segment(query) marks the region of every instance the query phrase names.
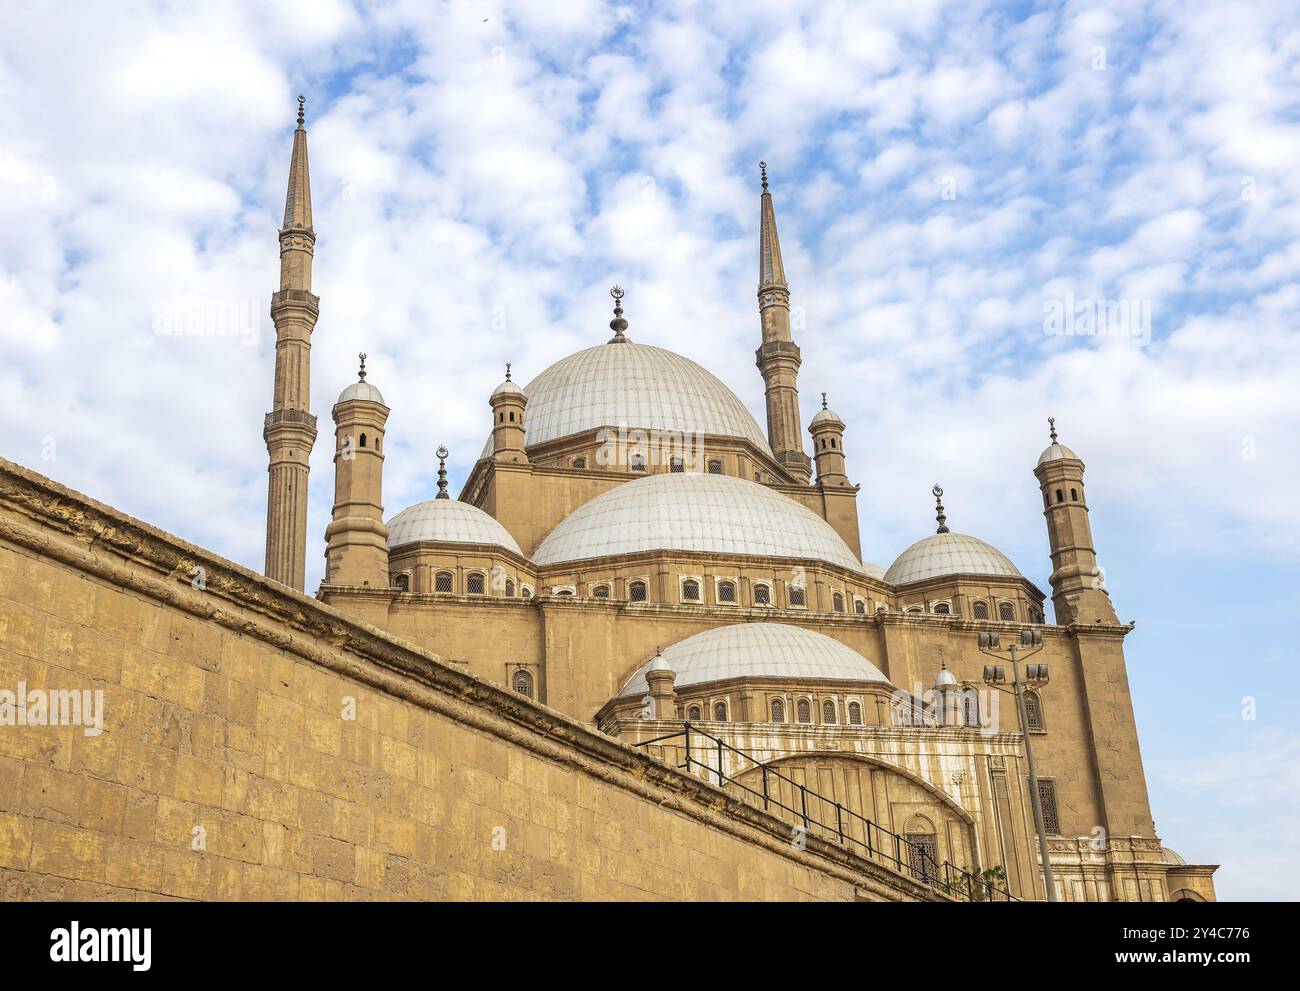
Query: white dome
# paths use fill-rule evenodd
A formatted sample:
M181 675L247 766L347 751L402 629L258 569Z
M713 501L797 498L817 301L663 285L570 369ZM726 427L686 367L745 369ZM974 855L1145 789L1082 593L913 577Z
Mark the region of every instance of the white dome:
M825 422L843 426L844 422L834 411L824 408L816 413L810 422L812 426L818 425Z
M933 534L913 544L901 554L884 575L884 580L890 584L901 585L941 576L960 574L986 575L1017 578L1022 576L1013 563L998 550L985 542L970 536L950 532Z
M950 687L954 686L958 683L956 678L951 671L946 668L946 664L941 664L940 670L936 676L934 687L937 689Z
M695 432L746 439L770 456L764 433L744 405L723 383L705 369L681 355L652 346L627 342L599 345L568 356L543 371L523 389L527 396L526 445L530 446L604 427L667 431ZM490 456L494 447L490 436L481 456Z
M884 674L862 655L829 636L801 628L778 623L759 622L725 626L700 633L662 649L662 658L676 674L675 688L746 676L782 678L800 681L823 680L889 683ZM648 692L645 674L654 658L641 665L618 693L622 696L635 696Z
M1052 443L1043 451L1038 460L1038 466L1052 461L1069 459L1076 460L1081 460L1073 450L1062 444L1058 443Z
M514 538L499 522L482 510L469 504L450 499L433 499L417 504L398 513L388 522L389 530L388 545L390 549L406 544L424 541L482 544L500 546L522 557L522 552Z
M491 395L495 397L499 395L523 395L524 391L518 384L511 380L505 380L498 385L493 391Z
M359 400L375 402L383 405L384 401L381 392L374 386L365 382L356 382L345 388L339 397L336 404L354 400Z
M562 521L542 542L534 554L534 562L543 565L655 550L668 550L805 559L825 562L860 573L875 574L862 564L828 522L794 500L756 482L730 476L672 472L653 475L620 485L588 502Z

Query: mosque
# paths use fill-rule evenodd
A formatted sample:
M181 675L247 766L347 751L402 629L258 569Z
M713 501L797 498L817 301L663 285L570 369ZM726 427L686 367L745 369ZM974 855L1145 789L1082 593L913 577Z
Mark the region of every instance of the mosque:
M318 600L503 686L759 802L797 827L814 822L866 847L895 835L913 873L945 867L997 881L1011 897L1042 899L1045 854L1058 900L1211 900L1213 867L1188 865L1158 838L1150 807L1125 667L1124 639L1134 626L1120 622L1096 564L1083 459L1055 431L1032 469L1041 499L1052 564L1050 601L999 549L949 528L938 486L936 532L900 536L906 547L886 568L862 555L848 425L823 400L805 428L797 385L801 361L766 166L759 204L756 364L765 384L766 424L761 426L723 381L688 358L646 342L627 320L618 286L608 340L557 360L525 384L509 369L484 404L485 446L456 499L449 490L443 449L435 497L386 515L382 489L389 407L364 367L334 402L334 499ZM315 243L305 128L300 106L280 240L281 280L270 307L277 334L273 407L265 416L269 477L265 575L302 590L306 572L309 458L318 433L310 395L310 341L319 311L311 274ZM1008 678L1010 644L1021 644L1036 662ZM1023 708L1003 689L1023 678Z

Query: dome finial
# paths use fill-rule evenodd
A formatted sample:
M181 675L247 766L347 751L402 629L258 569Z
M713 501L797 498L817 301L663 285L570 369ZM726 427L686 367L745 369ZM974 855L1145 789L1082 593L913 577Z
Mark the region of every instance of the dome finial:
M828 406L827 397L827 393L823 391L821 394L822 400L822 409L827 410Z
M439 461L438 482L438 492L435 499L450 499L447 489L447 481L446 460L449 455L449 452L445 445L440 445L436 452Z
M764 193L768 192L768 187L767 166L765 161L760 161L760 170L762 189Z
M628 321L623 318L622 300L625 294L623 289L617 284L610 289L610 295L615 300L614 319L610 321L609 327L615 331L615 336L606 343L627 343L627 338L623 335L628 326Z
M305 113L304 109L305 101L305 96L299 94L298 99L297 123L299 128L304 127L305 117Z
M367 355L364 353L359 353L358 357L360 362L359 373L359 381L364 383L366 376L365 364Z
M507 362L505 366L506 369L505 378L506 381L511 381L511 363Z
M936 500L936 517L938 524L937 533L946 533L950 532L946 524L946 517L941 499L943 494L941 486L936 483L932 488L932 492Z
M1055 426L1055 418L1050 416L1048 418L1051 440L1053 444L1057 443L1057 434Z

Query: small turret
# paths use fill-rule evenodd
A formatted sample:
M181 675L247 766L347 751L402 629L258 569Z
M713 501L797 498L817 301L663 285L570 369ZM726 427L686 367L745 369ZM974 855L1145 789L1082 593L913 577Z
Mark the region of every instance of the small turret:
M1050 581L1057 624L1090 623L1119 623L1105 585L1104 575L1098 565L1091 531L1084 485L1084 464L1075 452L1058 441L1054 417L1049 417L1051 443L1041 454L1034 472L1039 482L1043 498L1053 570Z
M813 418L809 428L813 441L817 484L825 486L848 486L843 446L844 422L838 415L827 407L826 393L822 393L822 408Z
M493 411L493 460L497 462L516 463L526 463L524 414L527 403L527 396L522 388L511 379L511 365L507 363L505 380L495 388L490 398L490 405Z
M335 479L335 497L331 522L326 529L326 562L325 583L330 584L385 588L389 586L387 527L383 524L382 478L385 425L390 411L377 387L366 381L365 354L360 354L359 380L343 390L331 412L336 426Z

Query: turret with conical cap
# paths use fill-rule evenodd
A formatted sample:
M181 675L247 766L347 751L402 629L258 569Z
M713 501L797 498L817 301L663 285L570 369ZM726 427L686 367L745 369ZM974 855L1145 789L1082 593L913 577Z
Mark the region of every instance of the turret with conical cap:
M811 461L803 449L796 376L801 363L800 349L793 341L790 320L790 295L785 275L771 194L769 190L766 166L764 161L760 164L762 183L760 214L760 272L758 296L762 329L762 343L756 354L756 363L764 379L769 445L777 459L795 479L807 482L811 476Z
M305 582L309 457L316 438L316 418L310 414L310 338L319 313L317 297L310 291L315 239L312 217L304 109L305 97L299 97L283 223L279 236L281 268L280 287L272 296L271 314L276 330L276 351L273 408L265 417L264 435L269 457L268 501L265 574L269 577L301 591Z

